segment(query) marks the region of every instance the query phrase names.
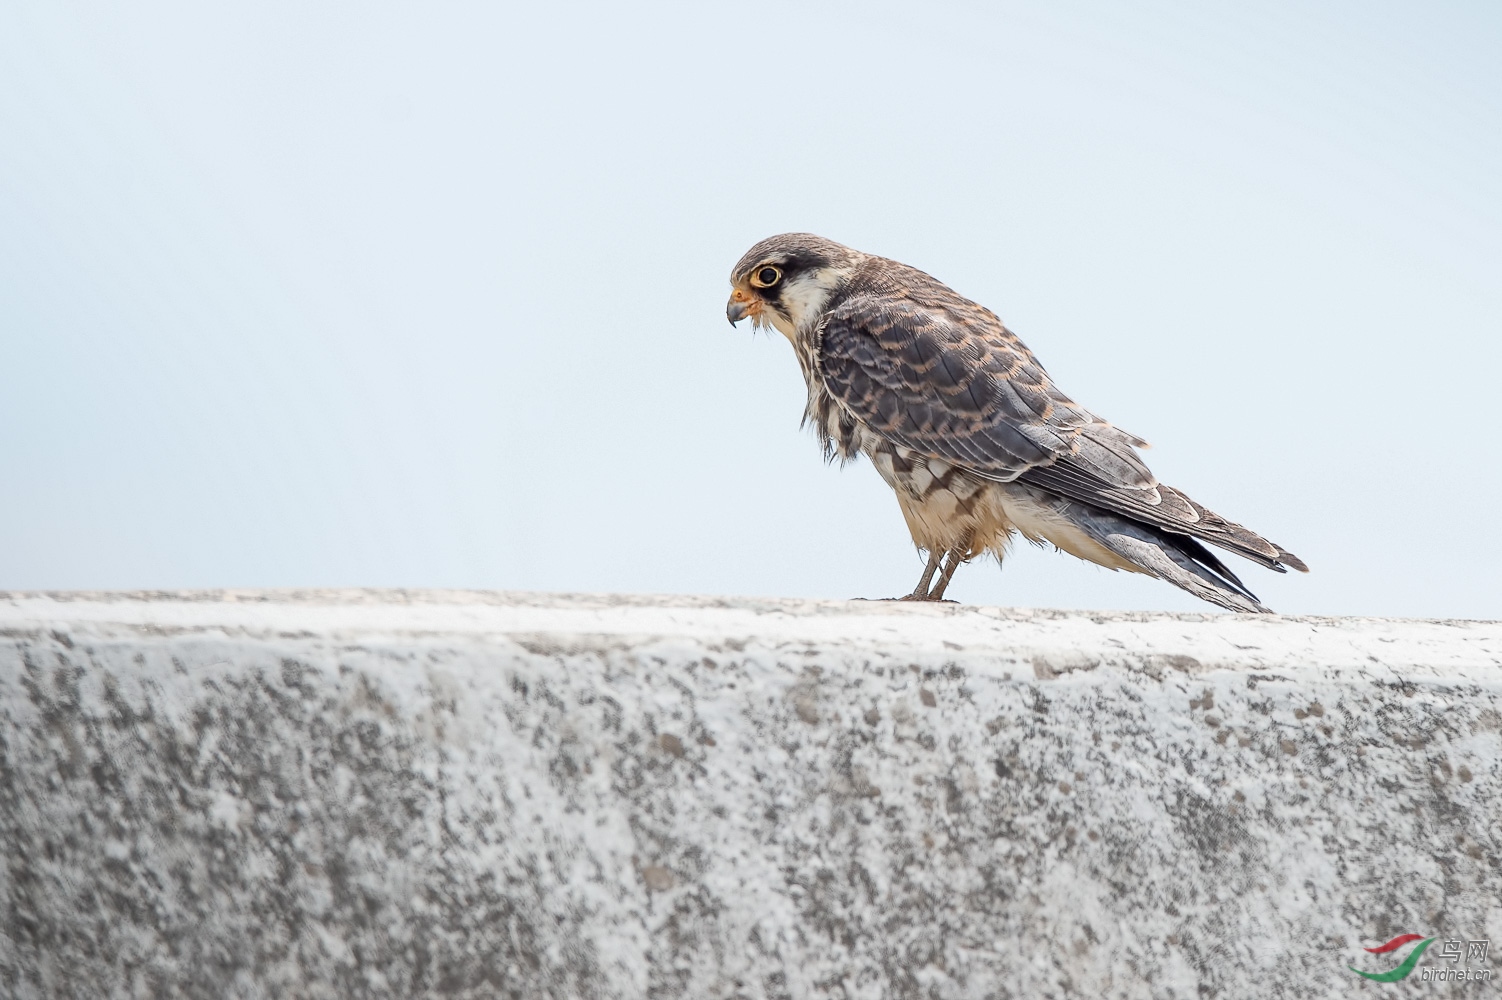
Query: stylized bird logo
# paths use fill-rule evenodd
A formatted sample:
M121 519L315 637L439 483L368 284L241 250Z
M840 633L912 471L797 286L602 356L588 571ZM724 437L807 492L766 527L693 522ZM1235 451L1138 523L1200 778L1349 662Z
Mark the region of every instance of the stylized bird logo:
M1404 979L1411 974L1421 956L1436 938L1413 933L1409 933L1394 937L1384 944L1363 950L1373 954L1388 954L1407 944L1416 941L1420 942L1400 965L1391 970L1380 973L1365 972L1348 965L1349 970L1367 979L1379 982L1395 982Z
M941 600L957 567L985 551L1002 558L1014 533L1112 569L1148 574L1231 611L1269 611L1202 541L1279 571L1308 568L1293 554L1157 481L1136 450L1147 443L1087 411L1061 392L1028 348L990 311L913 267L859 252L810 233L776 235L753 246L733 268L727 314L732 324L746 317L782 332L793 345L809 391L804 419L812 423L829 457L847 460L864 453L895 492L914 543L929 554L927 565L909 600Z

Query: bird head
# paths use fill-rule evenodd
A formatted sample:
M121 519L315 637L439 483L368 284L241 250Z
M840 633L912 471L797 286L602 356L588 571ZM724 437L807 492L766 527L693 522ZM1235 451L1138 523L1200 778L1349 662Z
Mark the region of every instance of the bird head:
M771 325L793 340L798 330L818 318L832 295L844 284L864 255L840 244L809 233L789 233L768 238L754 245L735 266L730 277L733 290L727 308L727 316L732 325L749 316L755 327Z

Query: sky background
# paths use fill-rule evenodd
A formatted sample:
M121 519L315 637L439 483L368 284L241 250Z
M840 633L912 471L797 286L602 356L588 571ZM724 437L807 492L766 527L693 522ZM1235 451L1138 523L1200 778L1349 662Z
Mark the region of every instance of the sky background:
M1494 3L636 3L632 4L82 3L8 0L0 14L0 587L14 589L352 585L854 597L905 594L921 569L892 495L867 463L828 468L800 419L805 388L786 342L725 324L728 269L753 241L804 229L920 267L1000 313L1074 399L1155 444L1146 457L1161 478L1300 554L1314 573L1282 577L1242 563L1250 587L1282 613L1502 618L1498 409L1502 345L1502 6ZM950 595L966 602L1018 606L1209 610L1175 588L1021 545L1001 571L988 559L960 571Z

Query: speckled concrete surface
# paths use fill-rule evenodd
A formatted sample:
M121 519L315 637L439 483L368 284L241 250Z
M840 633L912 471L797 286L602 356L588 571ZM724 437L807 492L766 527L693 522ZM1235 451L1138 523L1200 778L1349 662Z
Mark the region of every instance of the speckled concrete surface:
M1033 612L892 604L422 592L0 595L0 995L11 997L790 997L1326 997L1395 991L1346 970L1393 966L1360 950L1404 931L1502 943L1502 623ZM1422 985L1449 995L1484 995L1495 983Z

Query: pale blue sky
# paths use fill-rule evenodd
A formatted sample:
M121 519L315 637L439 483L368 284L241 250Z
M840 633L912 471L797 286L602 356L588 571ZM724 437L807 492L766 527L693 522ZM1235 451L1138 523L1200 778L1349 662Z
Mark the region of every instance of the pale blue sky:
M728 267L759 237L805 229L921 267L996 310L1037 352L1067 393L1156 445L1147 456L1160 477L1303 555L1315 573L1279 577L1246 564L1246 582L1283 612L1502 617L1502 455L1496 418L1502 346L1502 5L1471 4L935 3L588 4L176 3L8 2L0 16L0 588L382 585L853 597L906 593L921 570L890 492L867 465L829 469L799 422L803 388L787 344L724 323ZM962 571L951 594L967 602L1062 607L1209 609L1169 587L1023 546L1003 571L981 562Z

